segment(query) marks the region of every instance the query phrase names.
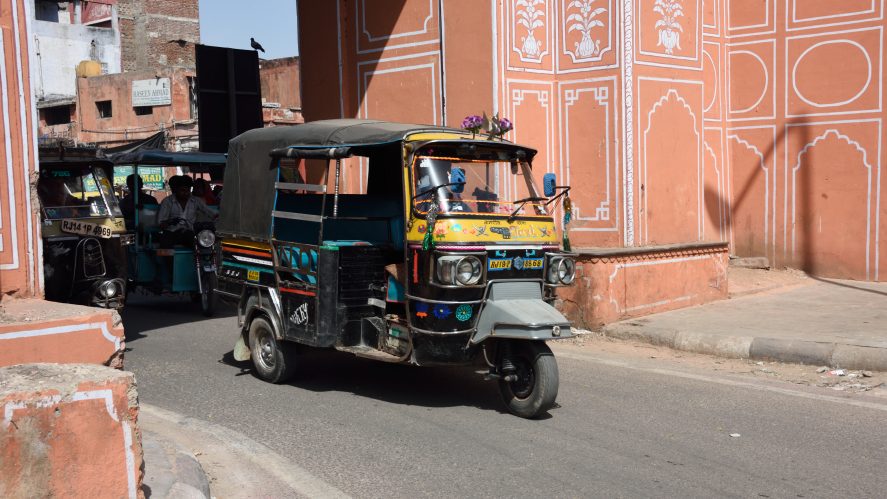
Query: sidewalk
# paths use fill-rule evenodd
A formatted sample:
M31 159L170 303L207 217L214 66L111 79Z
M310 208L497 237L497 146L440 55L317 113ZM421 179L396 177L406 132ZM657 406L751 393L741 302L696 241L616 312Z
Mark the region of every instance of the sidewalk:
M887 371L887 283L874 283L805 277L797 272L755 270L731 268L729 278L730 299L690 308L662 313L606 325L602 334L615 338L637 340L682 350L728 357L783 361L843 368Z

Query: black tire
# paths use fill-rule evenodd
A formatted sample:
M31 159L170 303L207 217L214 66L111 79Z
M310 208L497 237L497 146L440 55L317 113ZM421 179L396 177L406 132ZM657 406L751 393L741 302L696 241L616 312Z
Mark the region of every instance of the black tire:
M515 381L499 380L500 393L505 404L512 414L525 418L536 418L554 406L557 397L559 385L559 375L556 359L547 345L540 341L513 341L511 351L511 360L517 369L516 374L519 378Z
M215 291L217 284L217 279L215 273L205 273L201 279L203 279L203 291L200 295L201 310L204 316L209 317L213 317L216 308L217 298Z
M276 384L285 382L293 376L296 366L296 352L295 345L287 342L280 342L275 338L273 328L265 317L257 317L252 320L249 330L249 334L251 357L256 376L263 380Z

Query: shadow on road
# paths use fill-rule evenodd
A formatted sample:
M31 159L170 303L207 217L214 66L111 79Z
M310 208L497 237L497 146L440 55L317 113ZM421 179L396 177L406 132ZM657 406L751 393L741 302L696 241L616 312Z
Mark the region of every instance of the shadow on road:
M481 366L441 367L420 367L403 364L391 364L362 358L333 350L304 348L300 354L296 377L288 383L292 387L318 393L331 392L346 392L357 396L393 404L422 407L429 409L466 406L509 414L500 397L497 382L483 380L483 374L474 371L487 370ZM236 377L252 373L252 363L248 361L235 361L232 352L228 351L219 362L237 368ZM552 415L546 414L539 419L549 419Z
M127 303L120 314L123 320L126 342L133 342L146 336L146 332L191 323L195 324L219 318L232 317L236 315L235 308L222 302L217 305L215 315L209 318L202 315L199 303L193 303L189 297L169 296L153 296L135 295L128 298Z

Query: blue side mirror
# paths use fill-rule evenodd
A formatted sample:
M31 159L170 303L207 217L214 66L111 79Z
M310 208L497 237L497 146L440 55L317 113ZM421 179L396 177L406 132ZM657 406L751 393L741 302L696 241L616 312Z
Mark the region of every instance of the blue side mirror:
M555 195L557 182L556 181L556 174L552 173L546 173L543 177L543 189L545 197L552 197Z
M459 183L456 185L451 185L450 190L455 193L463 193L466 179L464 168L453 167L450 173L450 177L449 181L453 183Z

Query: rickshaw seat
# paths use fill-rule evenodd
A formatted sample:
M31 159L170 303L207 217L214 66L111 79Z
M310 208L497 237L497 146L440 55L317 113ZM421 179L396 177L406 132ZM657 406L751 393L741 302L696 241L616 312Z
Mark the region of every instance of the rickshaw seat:
M333 211L333 197L328 195L324 212L327 217L324 222L324 244L341 247L363 245L391 245L402 250L403 244L403 206L399 199L364 195L347 194L339 196L338 219L330 217ZM277 218L275 222L275 238L282 240L306 244L316 244L319 227L315 222ZM276 210L305 214L320 215L322 196L279 193Z

